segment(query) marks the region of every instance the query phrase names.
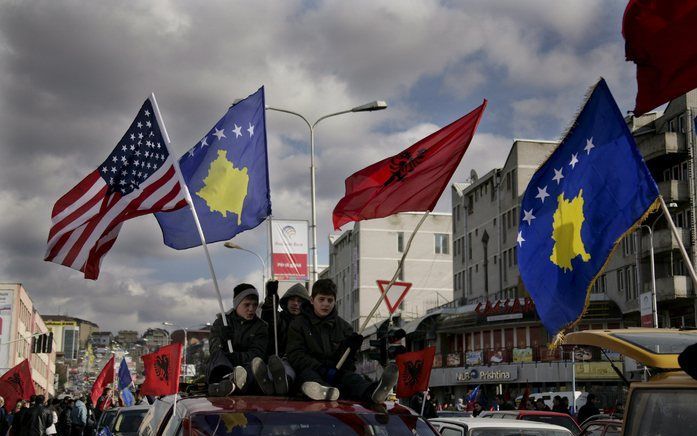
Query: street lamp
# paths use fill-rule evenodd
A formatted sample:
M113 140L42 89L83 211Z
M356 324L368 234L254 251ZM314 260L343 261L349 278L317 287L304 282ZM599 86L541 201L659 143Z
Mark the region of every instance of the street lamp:
M262 257L255 252L248 249L242 247L232 241L228 241L224 243L225 248L236 249L247 252L254 255L261 262L262 266L262 281L260 289L264 289L265 278L266 266L265 262ZM266 297L265 292L263 297Z
M314 123L310 123L306 117L297 112L286 109L266 106L267 110L282 112L294 115L302 119L308 126L310 133L310 164L311 186L311 219L312 239L311 244L312 260L311 281L310 285L316 281L318 272L317 269L318 260L316 243L317 239L316 210L315 163L314 162L314 130L318 123L325 119L344 114L354 112L368 112L386 109L388 106L385 101L378 100L349 109L325 115L318 118Z
M206 326L210 326L210 323L200 324L188 327L183 327L177 324L170 322L166 321L161 323L163 324L161 325L175 327L183 330L184 334L184 344L183 348L184 360L184 369L185 367L184 381L188 380L187 379L188 368L187 361L187 356L188 334L188 330L192 328L201 326L205 325Z

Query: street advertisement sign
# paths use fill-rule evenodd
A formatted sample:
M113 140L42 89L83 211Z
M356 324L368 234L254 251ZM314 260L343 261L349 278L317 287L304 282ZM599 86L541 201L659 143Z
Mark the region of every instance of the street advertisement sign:
M0 289L0 343L5 343L11 341L12 313L12 309L14 298L14 290L8 289ZM10 365L9 359L10 345L5 345L0 348L0 368L8 368L15 365Z
M533 352L532 348L528 347L526 348L513 348L512 358L513 362L517 363L528 362L533 362Z
M576 364L576 378L579 380L610 380L619 379L619 377L613 368L610 362L585 362ZM619 362L614 364L622 373L623 367L622 362Z
M308 222L301 220L271 220L272 271L273 277L280 281L303 281L309 279L308 252Z
M653 301L652 292L647 292L640 294L640 305L641 327L653 327Z
M384 301L390 313L393 314L404 299L408 291L411 289L412 283L406 282L394 282L392 286L389 289L387 293L385 293L385 289L389 283L389 280L377 280L376 282L381 293L385 295Z
M483 355L482 351L468 351L465 355L465 361L467 366L481 365L483 362Z

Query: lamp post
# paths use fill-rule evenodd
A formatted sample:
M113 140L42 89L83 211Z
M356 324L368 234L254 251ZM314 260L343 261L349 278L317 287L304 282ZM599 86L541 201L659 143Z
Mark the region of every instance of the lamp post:
M261 262L262 266L262 281L260 289L264 289L265 278L266 266L265 262L262 257L255 252L248 249L242 247L232 241L228 241L224 243L225 248L236 249L250 253L257 257L257 259ZM263 297L266 297L265 293Z
M387 102L378 100L346 110L328 114L320 117L313 123L310 123L306 117L297 112L286 109L266 106L267 110L277 111L294 115L302 119L308 127L310 132L310 160L311 192L311 222L310 226L312 230L311 252L313 260L311 274L311 286L317 279L317 266L318 260L316 243L317 239L316 208L316 199L314 151L314 135L315 127L323 120L332 117L353 112L367 112L387 109Z

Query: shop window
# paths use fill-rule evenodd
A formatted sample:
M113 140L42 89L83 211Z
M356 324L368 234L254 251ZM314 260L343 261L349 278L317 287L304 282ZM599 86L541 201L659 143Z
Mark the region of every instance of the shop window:
M449 234L443 234L435 233L435 254L449 254Z
M403 253L404 249L404 232L398 232L397 235L397 250L399 253Z

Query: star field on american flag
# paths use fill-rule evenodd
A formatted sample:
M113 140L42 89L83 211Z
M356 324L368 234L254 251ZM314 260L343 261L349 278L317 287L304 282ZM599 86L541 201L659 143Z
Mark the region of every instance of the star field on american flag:
M129 128L108 157L99 167L99 173L107 185L109 193L118 192L122 195L127 195L139 188L140 184L149 177L163 165L169 154L164 144L164 140L158 124L155 118L150 100L146 100Z

